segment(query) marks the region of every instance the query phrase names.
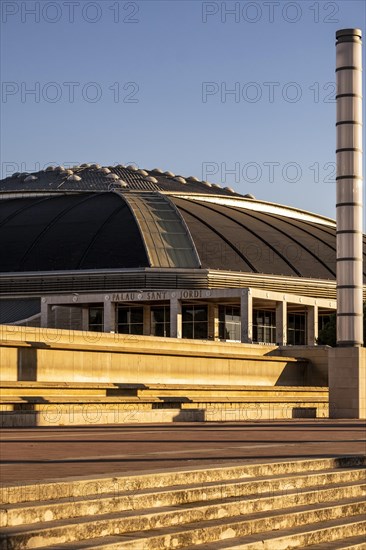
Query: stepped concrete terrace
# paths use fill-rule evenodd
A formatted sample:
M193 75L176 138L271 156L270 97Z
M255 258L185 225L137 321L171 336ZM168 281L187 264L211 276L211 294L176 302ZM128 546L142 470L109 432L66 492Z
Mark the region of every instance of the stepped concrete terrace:
M2 475L0 520L1 524L0 550L44 549L53 550L137 550L181 548L187 550L284 550L292 548L366 550L366 492L365 421L291 420L279 422L213 423L71 427L2 430Z
M283 386L240 386L236 385L138 384L22 382L0 382L0 427L18 427L105 424L119 424L135 422L165 422L234 421L266 419L314 418L326 417L328 413L328 389L323 387Z
M328 349L323 347L283 348L272 345L250 345L205 341L98 333L28 327L2 326L0 332L1 379L0 384L0 425L4 427L23 427L60 425L117 424L133 422L230 421L301 418L323 418L328 416L327 359Z

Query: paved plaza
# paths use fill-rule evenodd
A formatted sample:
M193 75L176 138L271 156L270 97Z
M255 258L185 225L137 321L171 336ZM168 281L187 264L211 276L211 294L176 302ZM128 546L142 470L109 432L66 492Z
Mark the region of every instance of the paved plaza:
M212 466L225 463L281 461L290 458L306 458L335 457L357 454L366 454L366 421L348 420L290 420L286 421L265 421L238 423L185 423L59 427L41 428L3 429L1 433L1 483L8 484L69 477L157 470L179 468Z

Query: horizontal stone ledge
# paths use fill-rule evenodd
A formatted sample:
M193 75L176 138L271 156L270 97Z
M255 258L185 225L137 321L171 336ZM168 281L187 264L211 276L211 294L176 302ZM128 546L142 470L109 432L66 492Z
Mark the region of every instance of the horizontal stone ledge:
M195 351L197 350L186 351L177 346L183 341L178 339L174 342L177 348L162 349L158 347L155 349L138 347L142 344L136 340L136 347L124 347L120 346L67 344L50 344L34 343L10 341L0 341L1 348L19 348L43 351L60 351L104 353L109 353L139 355L145 355L181 357L225 359L259 361L283 363L303 363L308 361L304 358L287 357L280 355L273 356L254 354L244 354L234 353L229 349L225 349L215 352ZM183 344L189 345L189 343L183 342ZM211 342L216 344L219 342Z
M328 395L310 396L300 396L291 397L283 396L258 396L232 397L227 398L210 396L211 397L200 397L190 398L186 400L172 399L167 399L136 400L135 402L119 400L109 401L82 402L62 400L51 400L48 402L38 402L26 401L23 405L29 405L29 409L14 409L14 412L20 413L30 411L46 409L50 406L66 407L70 405L77 407L102 406L108 407L112 405L120 406L125 405L129 407L133 406L158 404L160 405L169 404L182 405L184 409L192 404L203 404L205 407L215 403L232 404L238 404L255 403L261 405L268 403L285 403L290 405L296 403L328 403ZM19 404L17 402L13 403L9 402L0 402L0 406L5 405Z
M0 383L0 390L10 388L18 389L22 390L26 388L43 389L89 389L105 389L121 390L136 389L143 391L179 390L186 391L192 390L209 391L271 391L291 392L298 391L318 391L327 390L326 386L308 386L274 385L252 385L244 384L240 386L236 385L216 384L170 384L131 384L107 383L103 384L90 382L80 383L73 383L33 381L5 381Z

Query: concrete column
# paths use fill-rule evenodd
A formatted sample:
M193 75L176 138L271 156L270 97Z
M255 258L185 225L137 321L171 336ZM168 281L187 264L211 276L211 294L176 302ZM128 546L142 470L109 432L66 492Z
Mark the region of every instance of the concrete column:
M214 306L214 340L219 340L219 306L220 305L216 304Z
M362 187L362 52L361 30L357 29L343 29L336 32L336 57L337 147L336 151L337 169L336 177L337 183L336 217L337 227L337 346L363 346L363 322L362 299L363 279L362 268L363 264L362 207L363 196Z
M42 299L41 302L41 327L43 328L47 328L49 324L49 314L50 306L47 302Z
M146 337L147 336L151 335L151 307L148 305L144 305L143 308L143 333Z
M287 302L283 300L282 302L276 302L276 343L283 346L287 345Z
M81 318L82 330L84 331L88 331L89 329L89 308L88 306L84 306L82 307Z
M170 331L171 337L176 338L182 338L182 308L181 301L176 298L170 298Z
M318 336L318 305L308 306L307 309L307 345L312 346L316 345L316 343Z
M357 29L343 29L336 32L336 55L337 147L336 151L337 167L337 198L336 203L337 243L337 347L329 350L329 414L331 418L366 418L366 352L363 346L363 281L362 266L363 262L362 211L363 202L362 185L362 53L361 31Z
M250 289L244 289L242 292L240 304L241 310L241 343L253 343L253 300L252 295Z
M214 303L209 303L208 306L208 335L209 339L216 340L220 339L219 338L219 324L218 311L219 309L218 304Z
M116 303L112 302L109 300L105 300L104 305L104 332L115 332L116 330Z

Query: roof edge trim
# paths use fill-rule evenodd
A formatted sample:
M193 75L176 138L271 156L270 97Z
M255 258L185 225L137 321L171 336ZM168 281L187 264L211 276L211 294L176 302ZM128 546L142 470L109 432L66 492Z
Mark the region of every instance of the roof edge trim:
M243 209L254 210L266 213L278 214L282 216L300 220L308 221L334 228L336 227L336 222L330 218L315 214L292 207L283 206L275 203L237 197L209 196L205 195L191 194L173 193L177 197L194 201L210 202L222 205L232 206L236 206Z

